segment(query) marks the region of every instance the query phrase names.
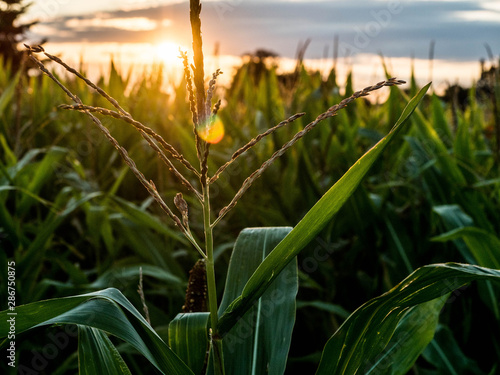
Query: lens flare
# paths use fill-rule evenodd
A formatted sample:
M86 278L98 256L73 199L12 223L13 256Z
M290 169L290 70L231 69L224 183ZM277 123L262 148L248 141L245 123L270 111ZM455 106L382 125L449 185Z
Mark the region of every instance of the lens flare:
M197 129L200 138L207 142L211 144L215 144L221 141L225 133L224 126L221 120L217 116L214 121L205 126L199 126Z

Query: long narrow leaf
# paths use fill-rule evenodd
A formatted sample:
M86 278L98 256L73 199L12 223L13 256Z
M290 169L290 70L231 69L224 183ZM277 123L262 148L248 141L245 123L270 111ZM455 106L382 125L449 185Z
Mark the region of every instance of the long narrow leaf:
M469 358L463 353L455 339L450 329L444 326L438 326L435 335L434 343L428 346L425 350L422 355L427 361L437 367L438 373L457 374L485 375L485 373L479 369L479 367L477 363Z
M79 334L78 344L79 362L79 370L80 375L110 374L119 375L132 375L120 354L106 334L100 330L81 325L78 326Z
M474 222L472 218L464 212L460 206L454 204L452 205L447 205L435 206L431 209L439 215L443 222L445 227L448 231L464 227L473 226ZM470 251L464 242L460 239L454 239L453 242L463 257L465 262L473 264L476 262Z
M0 113L4 113L4 111L7 106L12 99L15 93L15 89L18 83L21 76L22 72L20 69L18 72L10 82L10 84L3 91L2 95L0 95Z
M421 354L433 338L439 319L439 314L447 298L438 298L418 305L410 309L398 325L389 343L382 353L377 357L374 364L366 373L368 375L382 375L386 374L397 375L405 375L410 369Z
M55 166L67 155L68 150L64 148L54 146L54 147L49 148L46 154L43 158L37 165L34 173L30 177L26 189L33 195L38 195L40 190L56 171ZM22 195L21 199L16 209L17 215L24 215L29 209L35 201L30 195L26 194Z
M440 297L445 298L450 293L471 281L485 279L500 281L500 271L466 264L449 263L424 266L415 271L390 291L369 301L355 311L342 325L329 340L325 346L320 364L316 375L352 374L363 373L373 367L376 359L391 339L397 326L408 310L412 307ZM420 339L413 336L401 339L401 346L405 340L410 340L406 347L411 349L411 341Z
M493 234L483 229L475 227L461 227L432 238L433 241L447 241L451 240L457 242L459 239L464 241L473 258L473 263L485 267L500 269L500 239ZM489 281L479 287L482 292L482 298L494 313L496 318L500 320L499 297L500 293L495 293Z
M33 240L23 256L19 262L19 268L22 270L20 274L20 279L36 280L35 276L41 267L41 261L44 255L49 241L58 227L76 210L85 203L101 195L101 193L97 192L86 194L78 200L71 196L72 190L69 188L64 188L58 195L54 206L62 211L56 213L50 212L45 220L41 229Z
M459 239L463 239L467 245L478 265L491 268L500 269L500 239L494 235L482 229L474 227L462 227L448 232L432 238L433 241L438 241L442 242Z
M402 129L402 125L406 122L424 96L430 86L430 82L421 89L419 93L410 101L389 134L380 141L353 165L344 175L311 209L297 225L269 255L254 273L246 285L241 295L226 309L219 322L219 334L223 336L233 327L236 322L254 303L265 291L270 284L284 268L321 230L335 215L354 192L363 178L395 135Z
M247 375L267 373L277 375L284 373L290 345L292 332L295 321L295 301L298 288L297 262L291 262L254 305L245 316L237 322L233 330L223 338L225 371L229 374ZM248 280L267 255L293 228L287 227L271 227L267 228L248 228L242 231L238 237L230 261L223 297L219 311L223 312L230 302L240 295Z
M109 288L102 291L81 295L37 302L16 307L16 332L20 333L39 326L54 324L79 324L103 330L112 334L126 341L141 353L163 374L190 375L194 373L183 363L163 341L134 307L117 289ZM8 323L9 311L2 311L0 315L0 340L7 336L9 327Z
M209 348L208 330L209 322L209 313L205 312L197 312L195 313L187 313L179 314L170 322L168 330L169 345L176 354L187 364L194 374L201 374L206 364L206 355Z

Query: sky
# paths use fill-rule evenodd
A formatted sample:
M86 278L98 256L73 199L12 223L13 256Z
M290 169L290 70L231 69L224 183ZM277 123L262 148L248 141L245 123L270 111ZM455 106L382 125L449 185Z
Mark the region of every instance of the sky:
M262 48L273 51L286 58L293 58L300 43L310 39L306 59L332 59L334 52L334 39L338 37L337 52L338 58L352 65L371 64L382 54L397 66L399 62L413 57L416 64L426 71L420 75L428 75L430 46L434 44L435 73L448 80L461 80L478 75L479 59L488 59L491 52L497 59L500 52L500 0L466 1L434 1L332 0L328 1L274 0L203 1L202 24L205 53L211 53L218 42L221 56L236 56ZM153 0L34 0L27 16L41 21L32 37L46 35L52 45L79 47L90 53L100 45L104 51L117 47L124 53L133 46L142 46L145 55L145 45L163 46L163 52L156 46L156 59L167 53L175 55L178 44L187 49L191 42L189 24L189 2ZM133 53L130 58L141 54Z

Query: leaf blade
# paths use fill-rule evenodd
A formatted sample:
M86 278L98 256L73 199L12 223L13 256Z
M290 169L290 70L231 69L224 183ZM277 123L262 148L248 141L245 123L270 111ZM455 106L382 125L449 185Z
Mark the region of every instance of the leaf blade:
M103 331L94 328L78 325L79 337L78 344L79 370L81 375L107 374L126 375L132 375L120 354L111 341Z
M439 314L446 301L443 297L415 306L405 315L399 323L389 343L380 355L375 361L374 365L365 373L368 375L376 375L380 374L403 375L409 371L417 359L427 346L432 340L439 320Z
M474 258L478 265L491 268L500 269L500 239L486 230L475 227L460 227L432 238L431 241L438 241L442 242L459 239L463 239L467 245Z
M404 316L405 312L412 307L440 297L444 299L448 293L474 280L488 279L500 281L500 271L467 264L447 263L423 266L415 271L390 291L369 301L356 310L342 325L329 340L324 348L321 361L316 374L321 375L360 373L372 367L374 360L389 342L398 324Z
M245 316L238 321L232 332L225 336L223 342L225 355L224 360L225 368L228 373L236 373L246 375L265 373L276 374L284 374L295 318L295 300L298 289L298 275L296 262L291 262L258 300ZM267 227L265 228L246 228L241 232L236 241L230 262L222 301L219 310L220 314L242 292L248 280L267 255L293 228L287 227Z
M140 352L157 368L164 374L178 374L193 375L192 371L179 359L151 327L135 308L117 289L109 288L104 290L87 294L56 299L41 301L16 307L16 332L20 333L38 326L60 323L84 325L104 330L128 342ZM1 311L0 316L0 339L7 336L9 327L7 321L8 311Z
M198 312L194 313L185 313L179 314L169 323L168 334L169 344L172 349L190 368L196 374L201 374L205 364L206 354L209 348L208 330L209 322L209 313L203 312Z

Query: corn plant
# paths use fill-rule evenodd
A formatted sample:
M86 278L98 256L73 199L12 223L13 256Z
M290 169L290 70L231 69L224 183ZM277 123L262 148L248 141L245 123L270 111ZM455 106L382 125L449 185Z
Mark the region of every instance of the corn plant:
M262 133L232 153L231 158L211 173L210 150L222 135L218 116L222 102L214 99L215 87L220 71L216 71L206 87L201 34L201 2L191 0L194 64L190 66L186 52L181 52L193 125L192 130L198 165L194 165L177 149L156 132L131 116L112 96L57 57L45 52L41 46L27 47L31 55L40 53L77 77L109 103L114 109L87 105L33 56L31 60L69 96L74 103L60 108L85 113L115 148L128 167L199 255L200 261L192 271L183 312L170 322L167 345L138 310L116 289L110 288L91 293L37 302L16 307L16 332L21 333L37 327L58 324L76 324L78 328L78 348L80 372L86 374L127 374L131 373L108 334L118 337L139 352L162 374L283 374L285 369L295 317L295 297L298 289L296 257L334 217L353 194L363 178L404 126L428 90L430 83L416 93L403 110L390 132L353 164L351 168L325 193L294 227L247 228L238 235L232 254L222 301L218 303L214 258L214 231L252 185L272 164L319 124L334 117L353 101L381 88L402 85L403 81L391 78L353 93L314 118L297 132L248 177L230 200L218 213L214 213L211 189L223 173L244 154L266 137L304 117L303 111L292 115ZM417 269L388 292L365 303L350 315L325 345L316 374L392 373L405 374L431 340L437 328L438 316L450 293L473 280L499 280L499 254L492 252L481 266L453 263L428 265ZM172 202L179 214L165 201L153 182L139 169L127 150L113 136L98 116L109 116L132 126L158 155L171 173L184 187L183 193L191 197L187 200L180 191ZM200 206L203 240L199 241L193 230L193 219L187 201ZM8 341L8 310L0 313L0 337ZM455 239L463 233L437 238L443 241ZM203 308L205 295L208 299L205 313Z

